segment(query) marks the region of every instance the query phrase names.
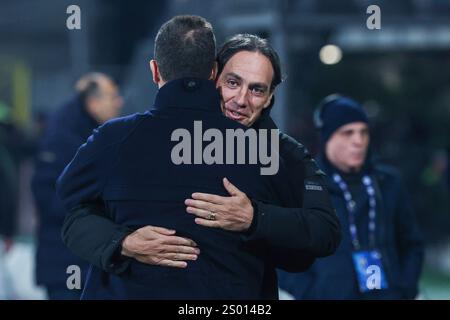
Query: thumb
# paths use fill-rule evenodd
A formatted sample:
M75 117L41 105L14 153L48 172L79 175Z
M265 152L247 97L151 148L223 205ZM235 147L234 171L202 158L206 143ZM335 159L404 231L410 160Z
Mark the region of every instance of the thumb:
M172 235L174 235L176 231L174 230L168 229L161 227L152 226L148 226L150 230L151 230L158 233L169 236Z
M231 196L236 196L240 194L241 192L238 188L231 183L227 178L223 178L223 183L225 188Z

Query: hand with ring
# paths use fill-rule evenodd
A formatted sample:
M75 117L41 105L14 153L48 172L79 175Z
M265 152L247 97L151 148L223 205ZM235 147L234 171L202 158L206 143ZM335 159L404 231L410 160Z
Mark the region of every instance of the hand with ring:
M254 211L250 200L245 193L241 191L224 177L223 183L230 196L224 197L212 194L200 193L196 193L192 194L192 199L186 199L185 203L187 207L186 211L195 215L195 223L208 227L219 228L230 231L246 231L250 226L253 219Z

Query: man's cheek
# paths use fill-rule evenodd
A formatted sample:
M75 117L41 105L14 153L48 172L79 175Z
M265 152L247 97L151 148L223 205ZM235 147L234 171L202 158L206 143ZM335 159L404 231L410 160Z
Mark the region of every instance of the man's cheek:
M223 101L228 102L232 97L226 90L222 90L222 97Z

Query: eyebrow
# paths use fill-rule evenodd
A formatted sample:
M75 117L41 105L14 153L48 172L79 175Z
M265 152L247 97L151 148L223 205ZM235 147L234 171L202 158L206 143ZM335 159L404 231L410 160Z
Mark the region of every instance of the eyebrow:
M256 87L260 88L264 90L266 90L270 87L264 83L257 82L255 83L250 83L248 87L251 89L256 88ZM242 77L237 74L233 72L229 72L224 75L227 77L233 77L240 81L244 80L243 79Z
M233 72L230 72L228 73L224 76L229 77L233 77L239 80L243 80L243 78L237 74Z
M367 128L358 129L348 128L350 129L346 129L341 132L346 133L357 133L359 132L364 133L369 132L369 129Z

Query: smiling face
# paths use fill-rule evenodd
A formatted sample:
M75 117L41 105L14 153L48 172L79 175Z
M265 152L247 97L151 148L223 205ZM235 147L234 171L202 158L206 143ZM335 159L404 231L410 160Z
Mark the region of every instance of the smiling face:
M273 93L270 89L274 73L270 60L265 56L259 52L241 51L231 57L224 67L217 81L216 85L221 93L222 99L221 108L225 116L246 126L251 126L260 116L262 111L269 106Z
M350 123L341 127L331 136L326 145L326 156L331 163L343 172L356 172L360 170L364 163L369 145L369 130L367 124L363 122L353 122L355 123Z

